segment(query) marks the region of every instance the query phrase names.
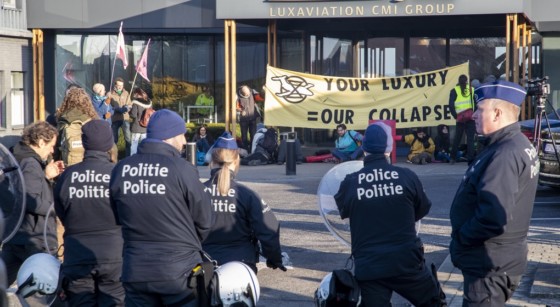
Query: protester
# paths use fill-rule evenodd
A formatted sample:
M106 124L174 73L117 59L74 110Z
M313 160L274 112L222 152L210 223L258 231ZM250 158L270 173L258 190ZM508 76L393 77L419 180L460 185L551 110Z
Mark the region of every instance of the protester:
M246 85L242 85L237 92L237 105L236 109L239 114L238 117L241 133L242 147L248 151L251 150L251 146L256 130L257 120L260 116L257 110L255 102L258 101L262 101L262 99L258 93Z
M406 144L410 145L410 149L407 158L407 163L420 164L424 164L431 163L433 155L435 148L434 142L431 137L427 134L423 128L417 128L415 132L404 136L404 140Z
M84 152L81 142L81 128L83 124L93 119L99 119L98 115L93 106L91 99L84 89L80 88L70 88L67 92L61 105L58 109L56 115L57 128L58 132L57 145L58 149L55 148L55 158L63 160L66 165L71 165L82 161Z
M438 135L436 135L435 142L435 148L434 157L436 161L444 162L446 163L450 162L451 158L450 151L450 145L449 126L442 124L437 126Z
M235 176L239 169L240 161L237 144L229 132L225 132L217 140L212 151L210 180L204 183L206 187L206 191L210 196L215 219L209 235L203 243L203 248L219 265L232 261L240 261L245 263L257 273L257 264L261 247L263 256L267 258L267 266L274 269L278 268L287 271L283 265L279 237L280 233L279 224L274 214L263 199L259 197L256 193L247 187L235 181Z
M332 155L338 160L335 162L342 162L352 160L357 160L363 156L363 151L358 142L361 142L363 137L360 133L353 130L347 130L346 124L338 124L336 129L338 136L335 142L335 148L332 152Z
M111 117L113 116L114 110L111 104L111 99L106 96L106 91L104 85L100 83L96 83L93 87L93 94L91 98L93 106L97 113L100 119L102 119L106 121L111 122Z
M475 123L472 118L472 114L475 109L473 94L473 88L469 85L467 76L462 74L459 78L458 83L453 90L450 91L449 100L448 104L452 115L456 120L455 135L453 141L451 152L451 163L455 163L455 161L465 161L470 163L475 158L475 135L476 131L475 127ZM457 155L459 146L464 134L466 135L467 143L467 150L466 157L459 158Z
M453 264L461 270L464 280L463 306L504 306L517 287L526 268L528 251L527 237L538 180L539 161L537 152L526 137L521 133L519 124L517 123L521 105L525 99L526 90L514 82L500 81L483 84L475 90L477 109L473 115L478 133L484 136L484 144L485 148L467 170L457 191L450 210L450 218L452 229L450 251Z
M425 193L421 183L416 174L408 169L388 164L385 155L389 135L379 125L370 125L366 130L362 146L365 153L364 168L345 177L334 197L342 219L350 218L351 247L354 264L354 273L361 290L361 306L389 306L393 290L416 306L441 306L439 284L430 270L425 264L423 245L415 230L415 223L428 214L432 204Z
M131 143L130 154L136 154L138 146L142 140L146 138L147 127L142 126L140 122L141 118L144 113L146 109L152 108L152 102L149 98L146 92L140 88L135 88L132 95L133 97L132 106L129 115L132 120L130 127L131 133Z
M114 165L110 159L110 152L114 144L111 126L108 122L97 119L87 122L82 128L82 141L85 152L84 160L66 169L57 181L54 191L55 211L65 228L64 237L64 261L62 265L62 286L69 306L124 306L124 290L119 280L121 275L123 241L120 228L117 224L110 204L109 193L109 179ZM82 181L76 178L89 178Z
M207 133L207 126L203 125L198 128L197 129L195 134L193 137L192 141L196 143L197 149L197 151L206 154L210 148L214 144L214 140L211 135Z
M19 268L28 257L34 254L43 252L56 253L58 246L56 231L56 214L49 214L53 200L52 182L55 178L63 172L65 166L61 160L55 161L51 159L57 139L57 129L45 121L38 121L27 126L23 130L22 139L13 147L13 154L19 165L25 184L25 200L26 204L24 217L20 227L12 238L2 246L1 256L7 269L7 284L11 285L16 279Z
M155 112L150 119L147 129L147 138L140 143L137 153L118 162L112 172L110 184L111 202L118 221L122 226L122 233L124 241L122 280L126 292L125 306L198 306L195 291L187 285L193 269L202 261L201 252L201 242L208 236L212 223L212 210L210 198L204 190L204 186L200 181L196 168L179 154L186 143L184 135L186 131L185 123L181 117L173 111L163 109Z
M119 134L119 129L121 130L125 141L125 148L126 156L130 156L131 138L130 117L128 113L131 109L130 93L124 88L124 80L120 76L115 79L114 85L109 95L114 113L112 117L112 127L114 142L118 144Z

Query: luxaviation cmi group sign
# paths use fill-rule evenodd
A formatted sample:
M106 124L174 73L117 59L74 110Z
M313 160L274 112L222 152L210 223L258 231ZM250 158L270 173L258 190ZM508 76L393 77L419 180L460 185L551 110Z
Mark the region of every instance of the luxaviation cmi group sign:
M450 91L457 85L459 76L463 74L468 76L468 62L460 65L423 73L405 76L382 78L356 78L313 75L267 66L265 92L265 125L325 129L333 129L337 124L344 123L350 129L364 130L371 119L395 120L398 128L406 128L426 126L436 126L440 124L454 125L455 121L450 112L448 104Z

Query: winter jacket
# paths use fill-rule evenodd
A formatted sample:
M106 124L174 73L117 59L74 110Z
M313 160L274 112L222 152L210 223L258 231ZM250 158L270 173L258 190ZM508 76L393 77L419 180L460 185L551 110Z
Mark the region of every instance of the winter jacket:
M140 126L139 122L145 109L152 107L152 101L147 101L141 98L135 98L132 102L132 107L129 113L130 117L132 120L131 129L131 133L142 133L142 134L147 132L147 127Z
M423 139L419 139L415 133L411 134L405 135L405 140L404 138L405 143L411 146L409 153L407 157L410 162L413 157L421 153L426 152L433 156L435 150L435 146L434 142L430 136L426 135Z
M106 101L107 97L103 96L93 95L92 97L92 101L94 108L96 111L100 119L107 121L111 123L112 122L111 118L114 114L114 110L111 104L107 104ZM107 117L106 113L110 113L111 117Z

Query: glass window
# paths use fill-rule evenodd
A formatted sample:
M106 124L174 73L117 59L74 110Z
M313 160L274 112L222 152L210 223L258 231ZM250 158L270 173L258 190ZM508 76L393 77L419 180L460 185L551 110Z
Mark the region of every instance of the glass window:
M11 125L14 126L25 125L25 110L24 79L24 72L11 72L11 91L10 95L11 107Z
M413 74L435 70L444 68L446 65L446 41L442 38L410 38L409 71L405 74Z
M360 76L367 78L375 78L382 77L399 76L403 75L404 69L404 38L371 38L367 40L367 47L363 41L360 42Z
M450 39L450 65L452 66L464 63L469 61L469 73L471 80L477 79L482 83L489 75L493 75L496 79L505 74L506 48L506 43L505 38L499 38L458 38Z

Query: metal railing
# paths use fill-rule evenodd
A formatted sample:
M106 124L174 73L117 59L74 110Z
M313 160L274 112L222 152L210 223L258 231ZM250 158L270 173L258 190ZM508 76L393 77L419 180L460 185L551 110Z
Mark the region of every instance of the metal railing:
M26 15L25 10L5 7L0 7L0 29L5 30L19 30L26 31L27 29Z

